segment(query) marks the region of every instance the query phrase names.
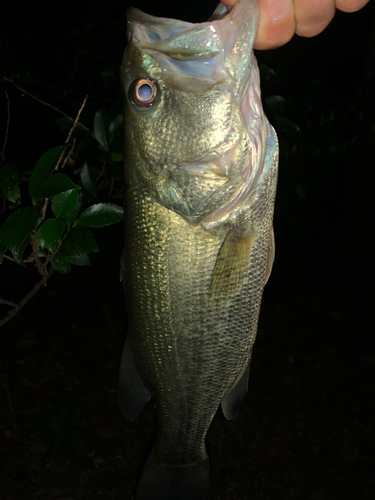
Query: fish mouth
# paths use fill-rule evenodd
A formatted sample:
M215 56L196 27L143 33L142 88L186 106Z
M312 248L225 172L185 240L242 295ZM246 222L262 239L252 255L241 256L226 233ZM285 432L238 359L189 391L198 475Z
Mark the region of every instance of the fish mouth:
M241 65L243 61L243 44L246 52L251 52L258 24L258 5L257 0L238 0L233 7L226 6L220 2L208 21L201 23L192 23L170 18L156 17L143 13L139 9L131 8L128 12L128 41L136 44L139 48L159 53L175 61L202 61L205 66L210 66L210 60L223 54L225 58L228 54L235 53L237 59L241 52ZM217 67L217 61L212 65Z

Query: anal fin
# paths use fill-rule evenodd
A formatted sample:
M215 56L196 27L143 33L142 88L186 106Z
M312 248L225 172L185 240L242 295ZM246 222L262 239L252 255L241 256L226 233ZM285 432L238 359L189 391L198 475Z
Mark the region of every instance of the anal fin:
M241 288L244 276L247 274L249 268L250 254L254 238L254 231L252 230L246 235L242 237L238 237L231 229L227 234L219 251L211 277L210 292L211 297L218 298L233 298Z
M129 420L134 420L140 413L151 397L150 393L144 384L139 373L134 361L128 335L126 339L120 365L118 392L118 399L119 405L122 411Z
M222 399L221 404L223 413L226 419L229 420L235 417L242 405L248 389L249 378L251 357L250 358L247 367L245 371L230 392Z

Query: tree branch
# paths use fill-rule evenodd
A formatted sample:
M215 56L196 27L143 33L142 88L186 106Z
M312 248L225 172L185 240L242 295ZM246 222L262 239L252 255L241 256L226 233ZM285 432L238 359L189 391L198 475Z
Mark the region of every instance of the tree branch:
M27 303L39 290L43 286L45 286L48 279L50 278L54 271L53 267L51 266L46 276L41 279L23 299L17 304L13 308L0 322L0 327L1 327L13 318Z
M14 81L10 80L7 81L9 81L17 88L22 92L35 100L48 107L59 113L74 123L74 119L63 112L57 108L31 94L22 88L17 85ZM79 125L84 129L88 131L89 131L89 128L82 124L83 123L78 122Z
M89 95L86 95L82 104L79 110L71 128L65 142L66 144L69 142L71 135L75 128L80 116L83 109L86 103L88 96Z

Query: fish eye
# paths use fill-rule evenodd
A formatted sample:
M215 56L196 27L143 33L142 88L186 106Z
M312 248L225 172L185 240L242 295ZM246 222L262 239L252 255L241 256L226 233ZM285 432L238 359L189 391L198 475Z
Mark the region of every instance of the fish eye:
M134 105L139 108L145 109L151 107L155 100L157 93L157 88L156 84L152 81L147 79L139 79L134 82L131 88L130 95L131 100Z

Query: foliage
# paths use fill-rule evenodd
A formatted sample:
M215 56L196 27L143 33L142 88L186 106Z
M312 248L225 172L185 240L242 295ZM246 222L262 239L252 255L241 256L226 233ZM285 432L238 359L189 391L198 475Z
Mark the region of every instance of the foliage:
M24 267L27 263L35 265L42 278L33 290L37 291L47 280L54 270L64 275L72 271L72 265L87 266L91 264L89 253L100 251L91 228L101 228L123 220L123 208L105 200L111 197L121 198L120 188L114 184L121 176L121 132L123 117L122 112L115 112L113 120L103 106L96 112L93 122L93 131L78 121L86 99L75 120L67 118L57 121L60 128L69 130L66 144L49 149L43 153L32 170L23 169L18 161L5 162L0 168L0 195L3 199L4 212L9 214L0 227L0 263L6 258ZM30 293L21 303L16 304L4 298L0 298L0 303L10 306L11 310L0 323L3 324L13 316L34 293ZM94 146L98 150L102 168L93 167L85 157ZM80 153L78 160L83 166L75 168L77 160L76 139L80 139ZM107 194L102 202L95 203L101 190L105 190Z

